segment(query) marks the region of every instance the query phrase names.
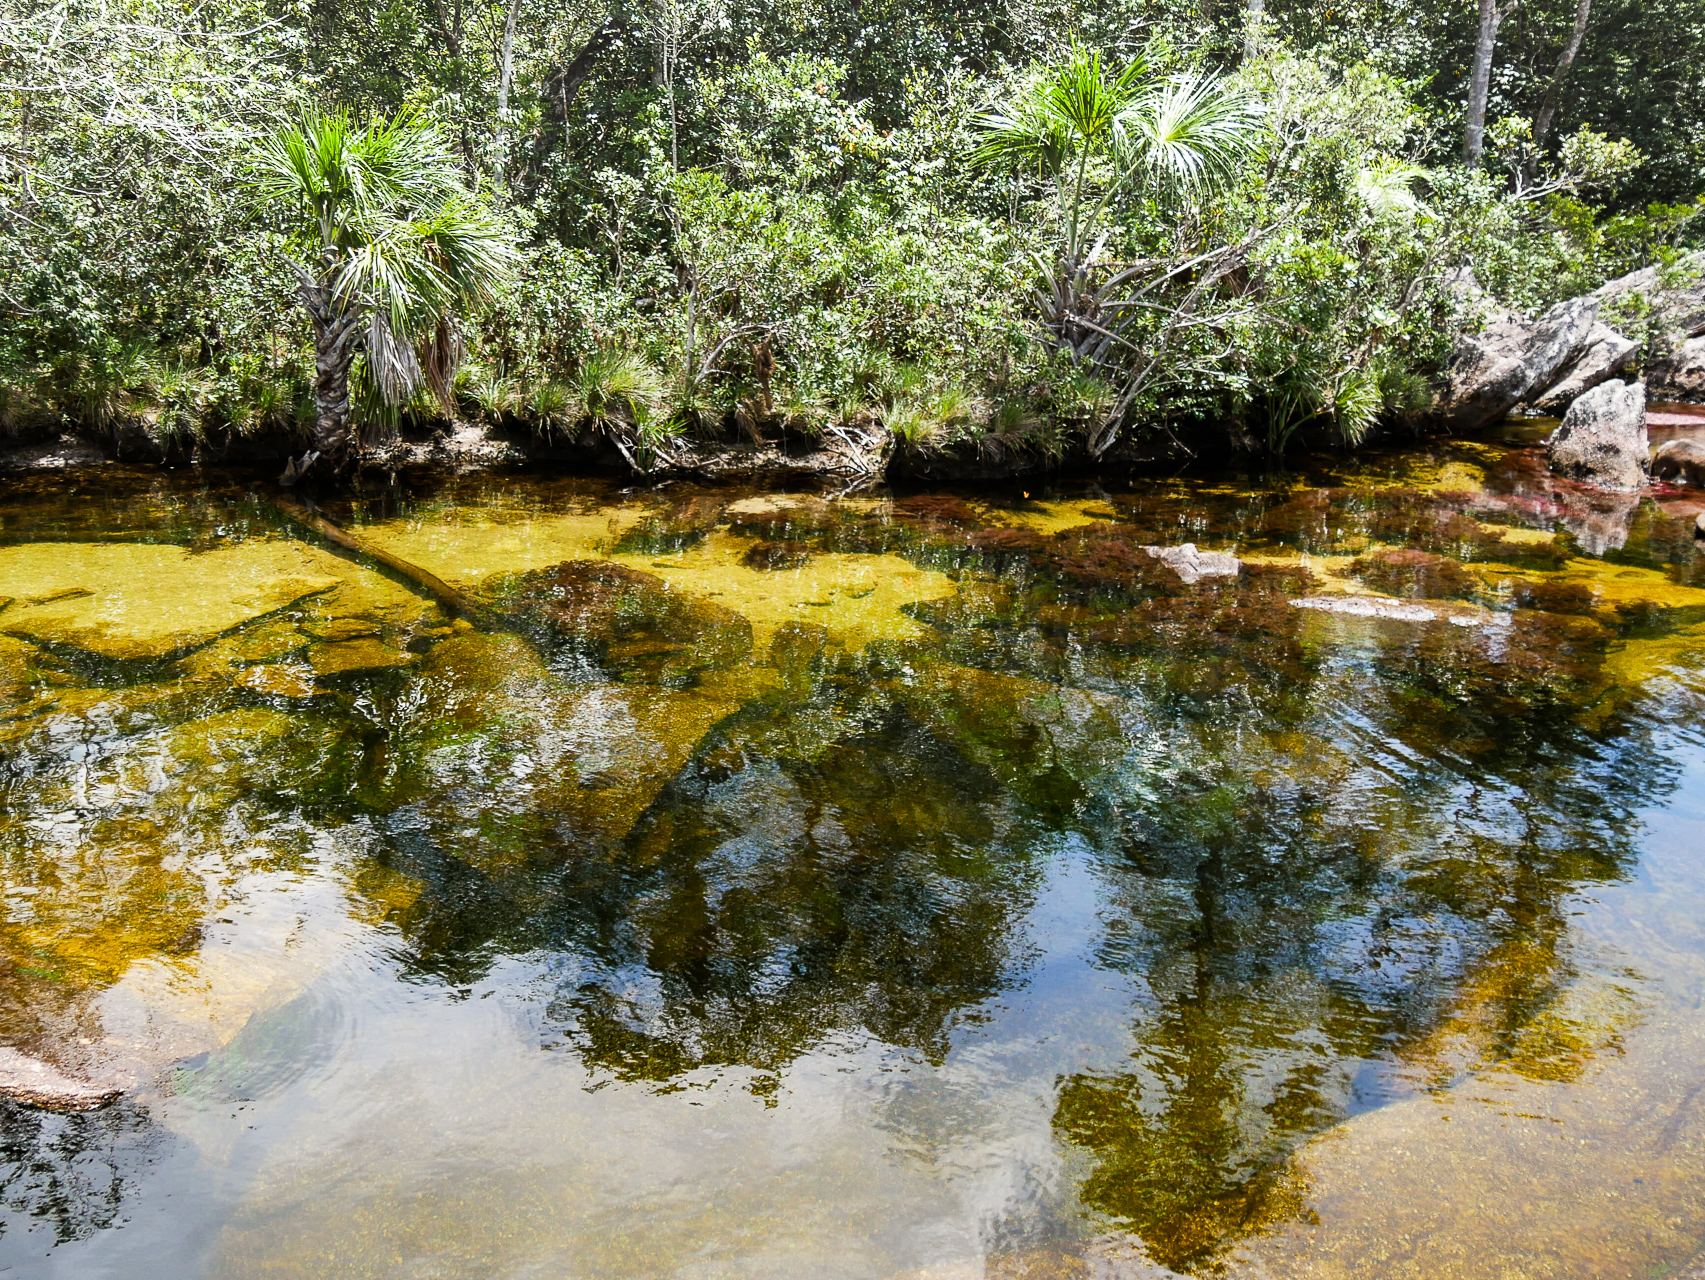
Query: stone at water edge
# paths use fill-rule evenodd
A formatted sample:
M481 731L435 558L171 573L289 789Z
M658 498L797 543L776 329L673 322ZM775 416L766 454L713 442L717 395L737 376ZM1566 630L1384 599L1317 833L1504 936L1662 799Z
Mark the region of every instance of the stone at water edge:
M1588 335L1586 349L1561 372L1559 379L1537 399L1535 406L1541 413L1562 415L1575 399L1623 370L1639 350L1639 344L1601 322L1594 324Z
M1473 429L1501 419L1517 405L1550 387L1593 343L1598 316L1596 299L1576 298L1558 304L1534 321L1500 308L1465 271L1451 287L1463 309L1480 312L1485 322L1479 332L1458 335L1450 356L1447 383L1435 412L1445 424L1459 430Z
M1645 484L1649 444L1645 418L1646 390L1644 383L1612 379L1583 394L1571 405L1561 424L1546 441L1547 460L1551 471L1604 489L1627 492L1639 490Z
M1227 552L1200 552L1192 542L1175 546L1144 545L1143 550L1176 572L1185 585L1194 585L1199 579L1207 577L1236 576L1241 572L1242 562Z
M1701 512L1696 518L1694 534L1696 539L1705 539L1705 512Z
M1651 471L1655 480L1674 480L1680 484L1705 487L1705 445L1696 440L1676 439L1661 445L1652 458Z
M55 1111L84 1111L98 1109L115 1101L123 1092L122 1088L95 1084L72 1077L51 1064L28 1056L12 1048L0 1048L0 1095L28 1105Z

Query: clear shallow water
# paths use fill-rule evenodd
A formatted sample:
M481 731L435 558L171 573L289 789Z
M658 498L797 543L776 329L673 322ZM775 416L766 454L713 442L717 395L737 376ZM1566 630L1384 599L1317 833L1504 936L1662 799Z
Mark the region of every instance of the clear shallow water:
M1084 490L789 495L519 478L406 485L327 514L483 601L497 620L470 627L393 577L332 555L240 482L112 472L21 485L0 504L0 852L6 895L0 1029L8 1043L133 1087L120 1106L81 1118L5 1112L1 1262L19 1276L669 1276L1514 1275L1669 1275L1705 1244L1705 944L1699 874L1705 576L1684 494L1636 503L1552 488L1521 441L1388 455L1263 481L1215 476ZM1188 582L1142 549L1190 542L1242 556L1241 573ZM1293 604L1348 598L1401 607L1391 618Z

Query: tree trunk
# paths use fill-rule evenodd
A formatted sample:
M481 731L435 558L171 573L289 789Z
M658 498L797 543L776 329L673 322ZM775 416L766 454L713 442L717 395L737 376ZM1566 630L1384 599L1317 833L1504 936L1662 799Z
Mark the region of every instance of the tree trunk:
M1265 0L1245 0L1244 58L1249 61L1259 55L1264 15Z
M501 39L499 77L497 99L498 141L494 186L502 196L510 141L509 118L509 98L513 75L513 49L515 30L522 0L509 0Z
M1470 164L1478 163L1483 151L1485 122L1492 60L1498 28L1506 15L1514 6L1513 1L1501 9L1495 0L1479 0L1479 28L1469 88L1464 145L1464 161Z
M344 470L352 459L350 423L351 413L349 386L350 371L367 319L358 312L338 313L323 304L318 307L310 303L308 308L315 328L315 372L314 391L316 414L313 450L320 455L317 467L336 475Z
M1579 0L1573 28L1570 37L1558 59L1557 68L1533 122L1532 134L1536 152L1543 147L1556 118L1562 87L1579 52L1589 20L1592 0Z

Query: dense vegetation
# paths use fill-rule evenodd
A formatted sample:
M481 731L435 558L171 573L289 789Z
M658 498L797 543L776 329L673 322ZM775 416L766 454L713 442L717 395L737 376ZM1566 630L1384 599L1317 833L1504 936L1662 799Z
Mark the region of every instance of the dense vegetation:
M1299 430L1356 438L1423 408L1453 320L1445 275L1465 263L1505 301L1532 308L1677 251L1694 231L1705 170L1705 7L1680 0L1484 0L1248 1L1240 8L1159 0L871 0L849 5L795 0L221 0L16 0L0 20L0 425L13 432L63 428L172 441L252 435L328 442L325 326L304 300L316 287L345 324L349 418L364 441L458 417L542 435L598 429L642 463L682 432L709 438L806 437L850 422L882 426L909 448L1048 458L1226 422L1244 442L1278 450ZM290 178L288 138L338 132L348 222L331 229L307 166ZM358 149L407 150L419 183L362 187Z

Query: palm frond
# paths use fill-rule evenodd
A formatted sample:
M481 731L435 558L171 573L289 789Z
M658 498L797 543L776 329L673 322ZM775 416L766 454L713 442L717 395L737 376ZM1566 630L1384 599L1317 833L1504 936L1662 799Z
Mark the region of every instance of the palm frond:
M1258 102L1216 77L1189 74L1171 78L1121 114L1114 127L1115 147L1124 165L1144 173L1154 185L1192 192L1203 190L1227 179L1260 148L1262 114Z
M1377 217L1410 217L1429 212L1413 190L1413 184L1432 178L1431 170L1407 161L1392 161L1359 170L1356 179L1357 193L1369 211Z

